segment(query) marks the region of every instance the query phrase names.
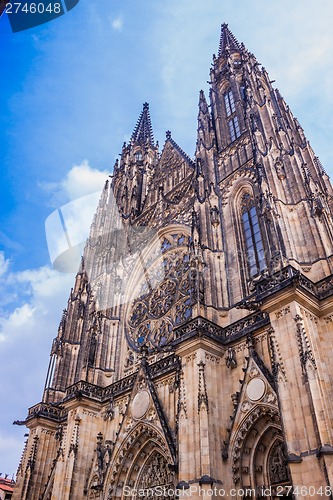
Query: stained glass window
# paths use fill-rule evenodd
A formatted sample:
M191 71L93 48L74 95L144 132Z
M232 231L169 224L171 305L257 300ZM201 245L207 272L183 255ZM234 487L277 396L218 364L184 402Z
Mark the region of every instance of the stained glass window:
M241 135L240 130L239 124L237 116L235 116L228 121L230 136L232 142L234 141Z
M252 277L256 276L266 269L266 264L264 248L260 228L260 226L254 200L248 194L244 196L242 206L242 220L244 235L247 257L247 263L251 278Z
M230 90L224 94L224 101L226 113L228 120L228 124L231 142L235 141L241 134L240 129L239 122L236 114L236 110L233 92Z
M224 94L224 99L227 116L228 116L232 115L235 111L235 106L233 94L231 90L228 91L228 92Z
M162 256L154 261L142 278L143 283L138 285L139 295L133 302L129 311L127 325L127 337L131 345L137 350L146 345L149 349L162 348L172 340L174 327L184 323L191 318L193 305L196 298L194 288L195 284L191 275L190 257L188 251L189 237L182 234L176 234L171 240L165 237L161 241ZM148 275L150 287L145 284Z

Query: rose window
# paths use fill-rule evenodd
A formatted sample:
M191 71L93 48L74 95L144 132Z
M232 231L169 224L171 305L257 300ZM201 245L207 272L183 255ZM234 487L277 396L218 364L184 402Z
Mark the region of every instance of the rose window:
M153 262L143 275L137 288L139 297L134 300L129 310L126 334L131 347L138 351L144 344L151 350L165 346L173 339L173 329L191 318L194 299L194 284L192 276L188 251L189 237L182 235L171 235L163 238L161 245L162 255Z
M177 282L167 279L155 290L153 291L151 296L149 300L150 312L151 315L158 318L162 316L167 313L170 309L174 301L176 295L177 287Z

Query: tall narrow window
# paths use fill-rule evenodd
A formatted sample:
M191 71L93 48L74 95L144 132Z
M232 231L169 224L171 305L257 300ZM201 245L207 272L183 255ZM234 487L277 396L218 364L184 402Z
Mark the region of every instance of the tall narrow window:
M141 151L137 151L135 154L135 157L136 161L140 161L138 162L142 161L143 157L142 158L142 153Z
M229 91L224 94L224 100L226 112L226 115L228 119L228 123L231 142L235 141L241 134L238 119L236 114L236 110L233 93L230 89Z
M233 94L231 90L228 91L228 92L224 94L224 100L226 109L226 113L228 117L234 113L235 111L235 106Z
M242 220L245 242L247 256L247 260L250 276L253 277L259 274L266 269L265 253L256 209L254 201L248 193L243 197L242 208Z
M233 142L234 140L240 136L240 129L238 120L237 116L235 116L230 120L228 122L229 128L231 141Z

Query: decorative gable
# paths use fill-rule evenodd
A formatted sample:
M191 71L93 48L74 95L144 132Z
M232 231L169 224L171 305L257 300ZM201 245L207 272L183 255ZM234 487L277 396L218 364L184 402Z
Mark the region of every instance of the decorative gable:
M247 361L244 378L241 382L241 390L232 396L234 404L234 413L231 418L232 422L228 439L224 444L222 455L224 460L230 460L234 485L245 487L256 485L259 489L264 486L267 477L270 477L272 484L289 484L289 472L286 462L286 450L284 446L278 403L278 399L272 375L256 352L250 347L250 355Z

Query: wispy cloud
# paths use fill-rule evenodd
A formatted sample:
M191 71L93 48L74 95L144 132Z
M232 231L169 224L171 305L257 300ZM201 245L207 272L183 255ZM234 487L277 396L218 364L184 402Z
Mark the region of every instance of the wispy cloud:
M116 18L111 20L111 24L112 28L116 31L121 31L123 27L123 21L121 17L120 16Z
M0 231L0 243L5 247L9 249L18 250L19 250L22 248L21 244L16 241L15 241L2 231Z
M48 194L50 205L55 208L60 208L61 205L98 191L100 192L110 172L106 170L100 170L90 166L89 162L85 159L80 164L74 165L71 168L59 182L52 182L40 181L38 184L41 189Z
M0 384L0 399L7 402L0 415L0 427L6 429L6 443L12 445L10 456L5 451L6 446L0 446L0 462L5 463L9 473L15 472L23 446L23 439L17 439L18 429L10 426L13 420L24 418L28 406L40 400L51 342L56 333L62 310L66 305L66 297L73 283L74 275L69 273L63 274L47 266L15 272L12 263L6 257L4 252L0 252L0 309L1 313L0 324L0 380L7 382ZM73 237L80 238L84 241L88 234L91 219L94 213L101 189L109 172L93 169L85 159L81 164L73 166L58 183L45 183L42 187L54 201L85 200L80 209L68 214L67 223ZM86 194L97 192L90 204L86 201L91 198ZM79 266L77 261L75 270Z
M0 400L7 402L2 407L0 415L0 428L2 429L0 437L0 462L6 468L5 472L10 474L15 473L23 447L23 436L25 429L13 427L12 422L17 419L21 420L25 418L28 407L40 400L48 361L51 342L56 333L62 309L66 306L66 296L73 281L73 276L59 273L46 266L21 272L14 272L10 265L6 264L0 277L0 291L6 290L12 300L6 299L6 310L2 300L0 306L2 313L0 321ZM6 262L5 256L0 252L1 263Z
M9 260L6 259L3 252L0 252L0 277L6 273L8 269L9 265Z

